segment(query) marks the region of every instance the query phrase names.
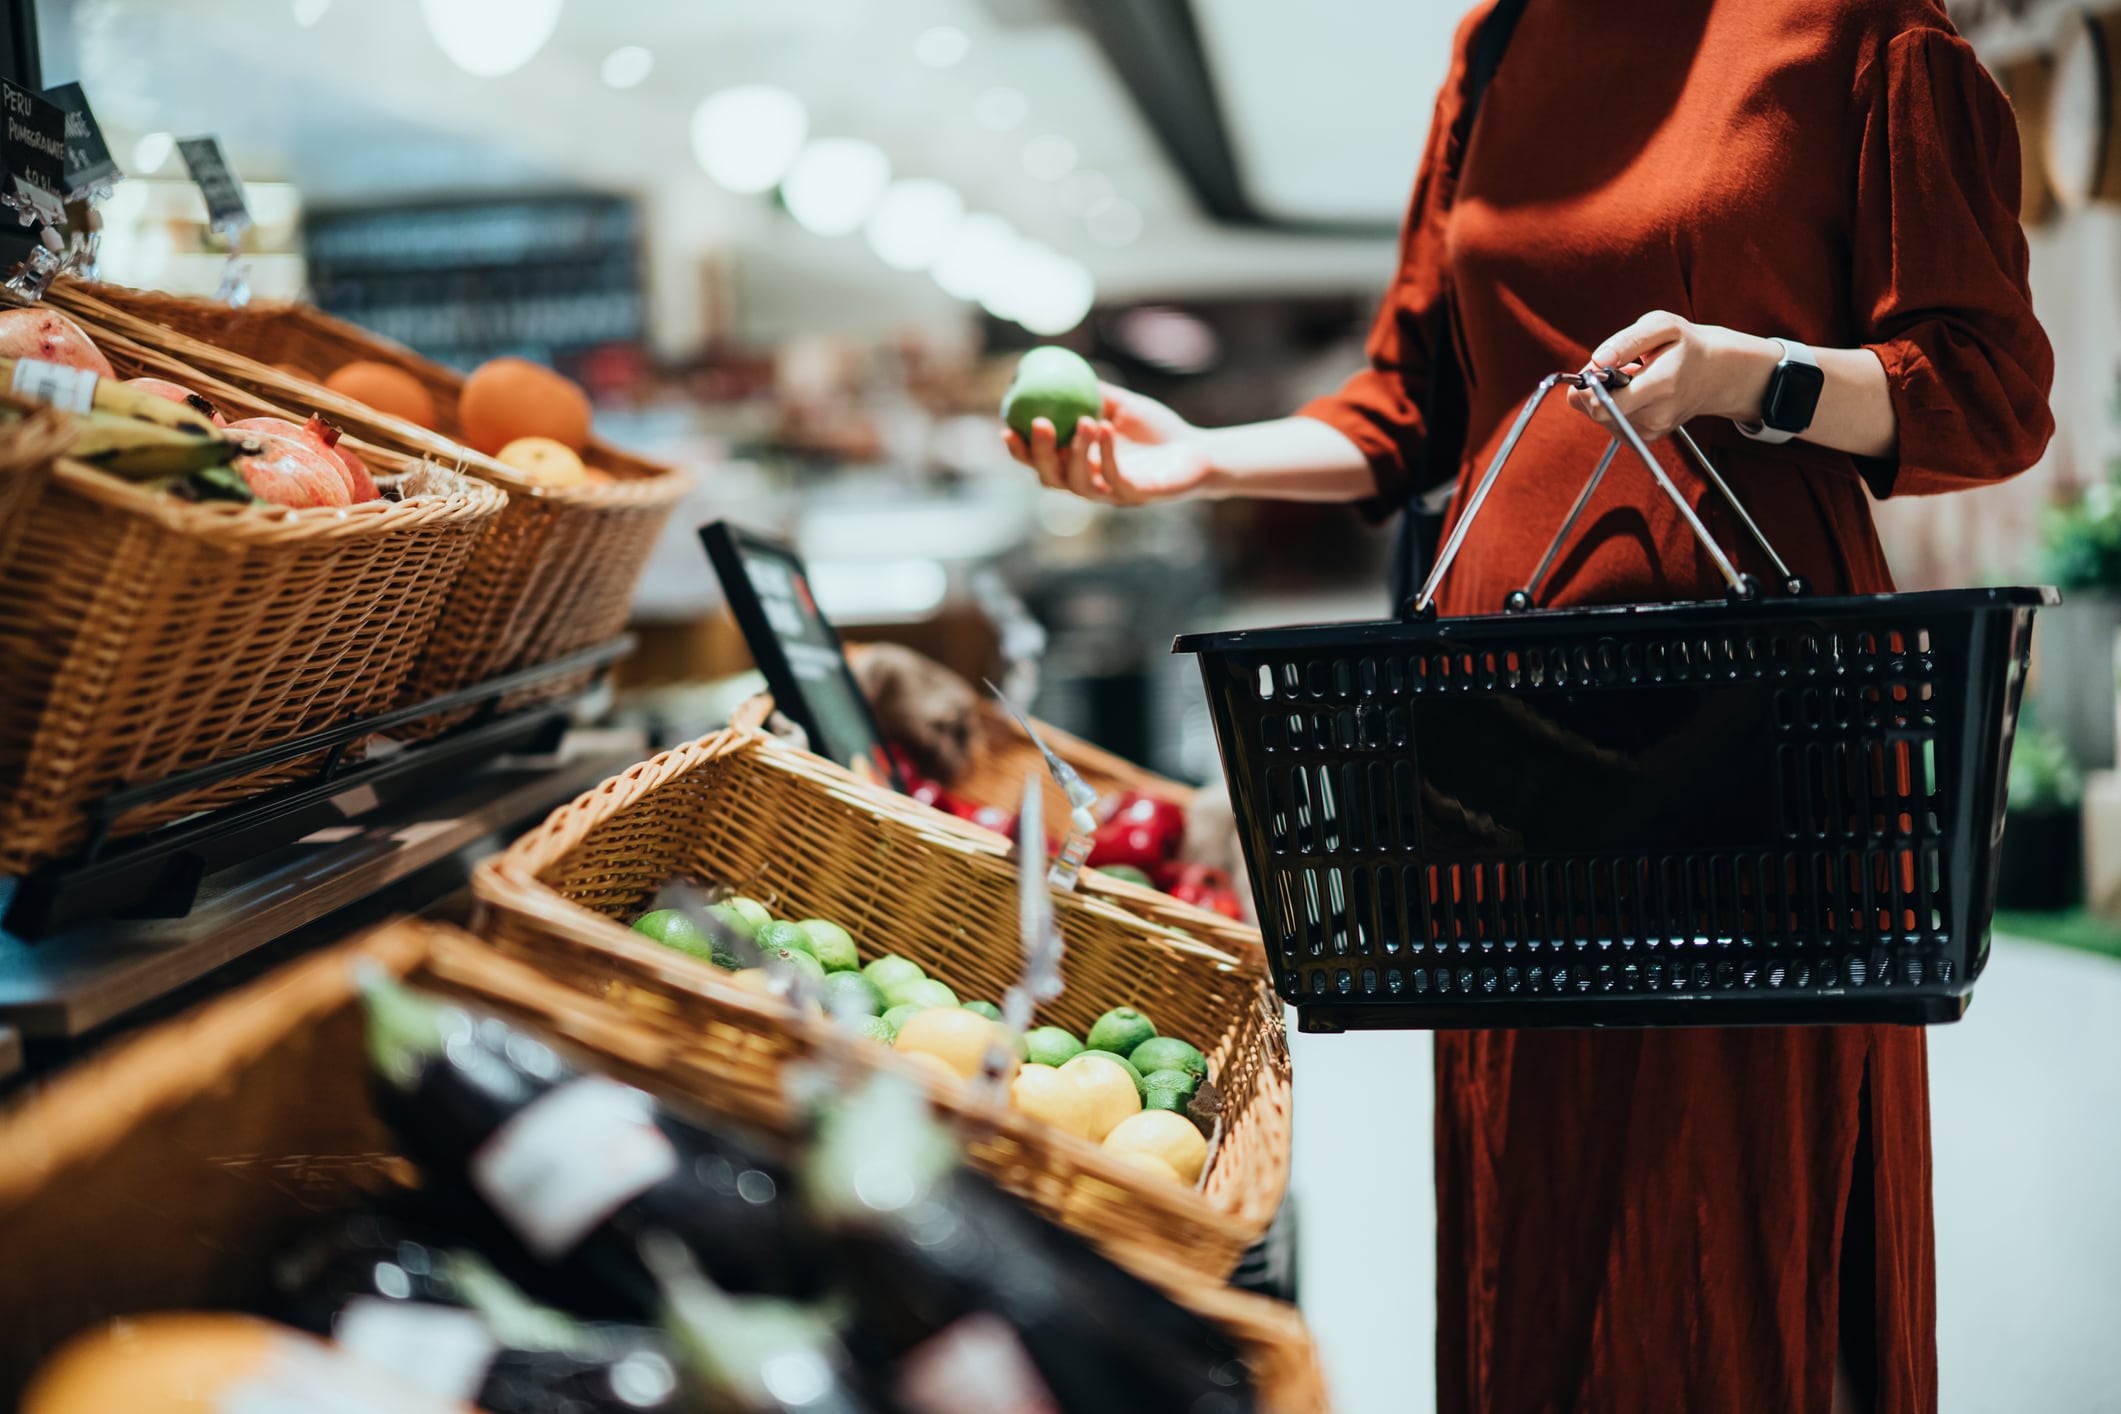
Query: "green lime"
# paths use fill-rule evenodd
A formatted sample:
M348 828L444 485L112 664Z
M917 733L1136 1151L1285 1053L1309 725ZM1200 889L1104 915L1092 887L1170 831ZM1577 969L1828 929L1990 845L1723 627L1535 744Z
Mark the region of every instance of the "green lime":
M1143 1074L1165 1070L1182 1070L1204 1079L1208 1072L1206 1059L1198 1049L1176 1037L1155 1036L1143 1042L1129 1053L1129 1058Z
M1041 417L1051 420L1060 446L1069 442L1081 417L1098 417L1104 400L1095 371L1084 359L1069 350L1050 345L1030 350L1022 357L1001 408L1002 419L1029 444L1034 420Z
M1136 867L1128 865L1099 866L1099 871L1109 877L1119 879L1145 887L1153 887L1153 882L1146 872Z
M909 959L894 954L877 958L862 969L864 975L889 999L895 991L925 977L923 970Z
M1161 1110L1185 1114L1190 1095L1183 1089L1173 1084L1156 1084L1155 1077L1145 1078L1145 1087L1142 1092L1142 1102L1144 1110ZM1167 1076L1175 1072L1158 1072L1158 1076Z
M1102 1056L1115 1062L1125 1069L1131 1076L1138 1091L1142 1089L1144 1078L1140 1071L1124 1056L1112 1051L1097 1048L1085 1049L1081 1054Z
M898 1031L908 1018L927 1008L909 1004L895 1005L885 1011L880 1019L891 1028L894 1040Z
M1088 1049L1112 1051L1122 1056L1129 1056L1140 1045L1156 1036L1156 1028L1147 1016L1132 1007L1118 1007L1107 1012L1097 1020L1086 1035Z
M659 943L692 957L714 961L712 938L699 924L680 910L664 909L644 914L632 924L634 930Z
M1144 1094L1160 1089L1174 1090L1189 1100L1197 1091L1202 1079L1189 1071L1174 1069L1158 1069L1144 1072L1142 1084Z
M814 946L808 934L796 924L783 921L770 921L758 928L754 939L761 951L769 953L783 949L792 950L815 956Z
M884 998L874 984L857 972L827 972L824 979L824 1004L828 1014L835 1016L857 1015L864 1017L878 1017L885 1008Z
M958 1007L959 1000L955 992L946 984L936 979L924 977L896 988L884 988L885 997L895 1003L914 1004L924 1009L931 1008Z
M851 1028L853 1034L865 1039L889 1045L895 1040L897 1029L889 1020L879 1016L865 1016L855 1020Z
M1003 1020L1000 1008L992 1002L981 1000L975 1000L962 1003L963 1008L976 1013L990 1020L997 1021Z
M815 984L822 987L826 974L816 958L805 952L785 947L765 952L765 957L769 964L776 959L808 975Z
M861 967L855 942L851 935L839 925L823 919L808 919L797 925L807 936L811 944L811 950L829 972L855 971Z
M1080 1040L1062 1028L1051 1026L1032 1029L1025 1036L1028 1049L1028 1058L1034 1063L1058 1067L1083 1052L1084 1048Z
M772 916L762 903L744 896L731 896L720 901L719 907L728 910L744 921L747 926L745 930L747 936L755 936L759 928L772 921Z

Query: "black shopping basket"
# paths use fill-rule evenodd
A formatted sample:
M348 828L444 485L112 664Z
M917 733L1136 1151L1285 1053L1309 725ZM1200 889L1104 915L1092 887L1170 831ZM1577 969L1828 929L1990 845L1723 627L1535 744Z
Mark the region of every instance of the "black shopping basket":
M1302 1030L1934 1022L1961 1016L1986 958L2008 761L2035 607L2058 602L2053 589L2016 588L1811 598L1683 429L1676 437L1778 568L1780 596L1738 572L1605 392L1625 374L1550 376L1526 404L1404 621L1187 635L1175 649L1199 655L1278 992L1298 1009ZM1557 610L1531 607L1554 553L1498 615L1434 618L1433 596L1496 478L1543 398L1559 383L1593 389L1619 429L1554 544L1564 539L1625 440L1677 506L1731 588L1724 601Z

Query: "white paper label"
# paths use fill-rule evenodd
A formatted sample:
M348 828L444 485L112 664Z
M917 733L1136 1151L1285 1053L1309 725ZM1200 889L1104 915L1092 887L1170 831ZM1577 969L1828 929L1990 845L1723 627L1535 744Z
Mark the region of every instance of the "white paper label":
M676 1172L680 1163L675 1148L652 1123L653 1100L642 1092L603 1077L583 1077L548 1093L516 1115L481 1146L468 1167L472 1183L536 1256L549 1262L565 1255L617 1207Z
M428 1303L361 1297L350 1300L334 1321L333 1336L338 1346L364 1361L438 1396L468 1404L474 1404L499 1346L484 1318L472 1311Z
M434 1396L318 1342L287 1340L276 1346L256 1372L223 1389L213 1401L214 1414L462 1414L464 1406Z
M90 370L30 359L18 359L15 364L11 382L11 392L25 400L43 403L71 412L84 413L91 410L98 375Z
M983 1314L961 1318L913 1351L901 1366L894 1393L909 1414L1061 1414L1059 1406L1013 1328L997 1317Z

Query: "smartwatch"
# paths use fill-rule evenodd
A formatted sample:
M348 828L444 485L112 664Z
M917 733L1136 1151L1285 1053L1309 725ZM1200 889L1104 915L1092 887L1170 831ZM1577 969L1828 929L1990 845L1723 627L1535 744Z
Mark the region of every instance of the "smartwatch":
M1758 422L1735 422L1738 432L1754 440L1774 444L1786 442L1806 431L1813 421L1825 378L1812 351L1802 343L1786 338L1775 339L1784 352L1769 381L1763 401L1762 417Z

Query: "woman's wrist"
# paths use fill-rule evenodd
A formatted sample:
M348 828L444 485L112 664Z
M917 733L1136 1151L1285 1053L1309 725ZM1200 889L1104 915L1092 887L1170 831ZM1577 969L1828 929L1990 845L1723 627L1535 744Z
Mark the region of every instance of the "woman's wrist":
M1716 415L1740 422L1757 422L1761 417L1769 383L1785 355L1778 341L1733 330L1723 330L1728 342L1717 362L1719 372Z

